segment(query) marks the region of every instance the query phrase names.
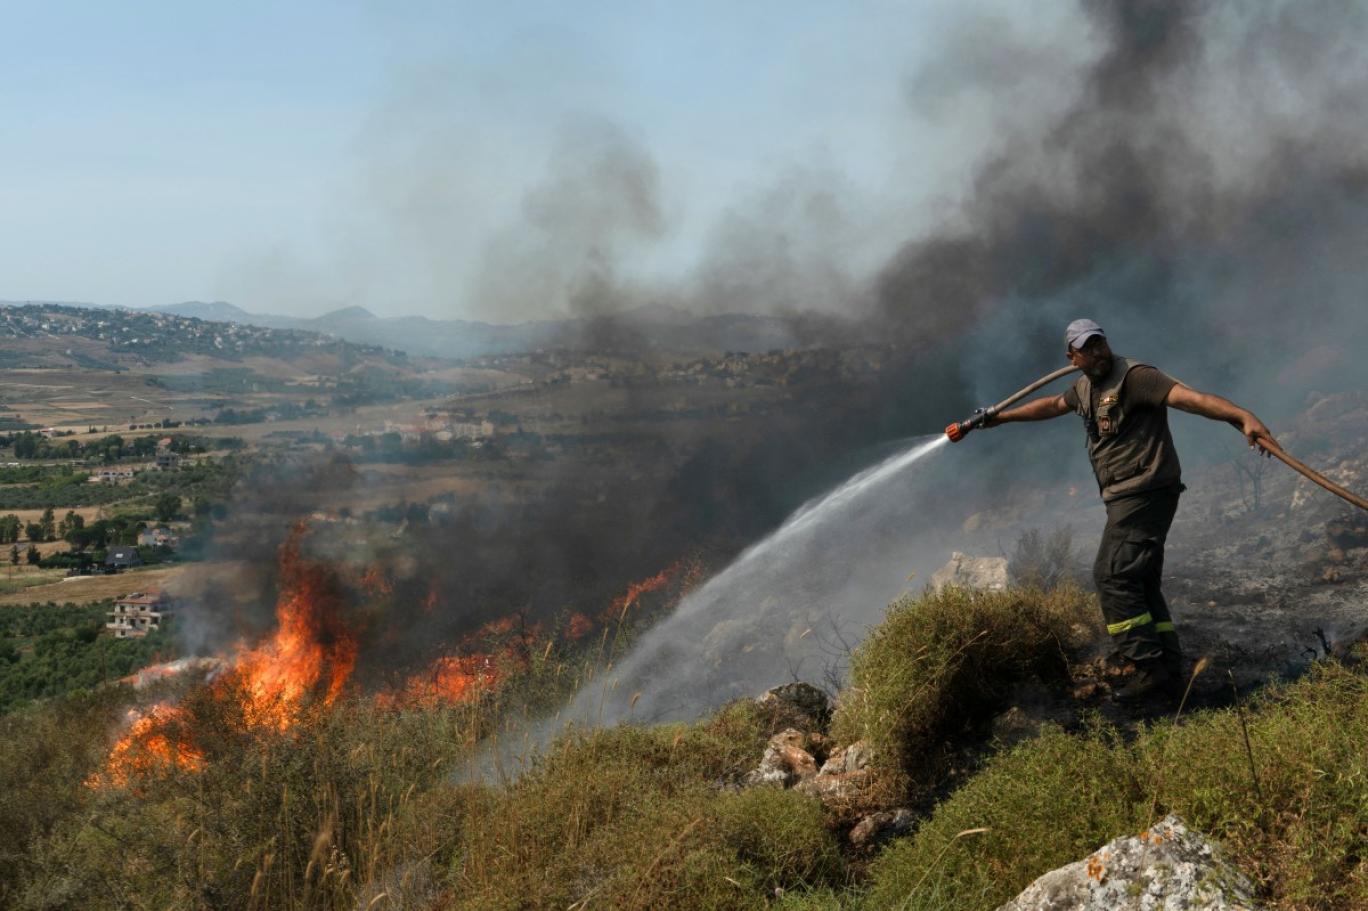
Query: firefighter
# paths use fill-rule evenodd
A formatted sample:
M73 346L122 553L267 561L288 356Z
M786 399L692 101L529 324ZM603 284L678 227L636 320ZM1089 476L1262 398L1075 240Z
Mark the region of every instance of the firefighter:
M988 419L987 428L1010 422L1047 420L1072 412L1081 416L1086 432L1086 446L1108 516L1093 570L1104 618L1120 659L1134 667L1129 682L1114 694L1121 701L1174 697L1184 685L1181 649L1174 623L1161 589L1165 542L1184 486L1167 419L1168 406L1239 427L1252 448L1260 438L1277 444L1266 426L1251 412L1223 398L1189 388L1149 365L1112 353L1104 330L1091 319L1071 321L1065 333L1067 358L1082 374L1064 394L1039 398Z

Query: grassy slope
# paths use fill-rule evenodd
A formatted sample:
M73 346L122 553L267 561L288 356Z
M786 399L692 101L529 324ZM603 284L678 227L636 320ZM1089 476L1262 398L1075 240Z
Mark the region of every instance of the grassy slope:
M890 844L870 865L841 853L838 827L815 800L789 791L737 791L733 782L756 761L772 725L750 705L732 705L700 724L580 732L566 736L514 784L465 783L454 774L499 711L494 704L396 712L354 698L283 733L245 735L223 703L193 693L183 701L208 761L203 772L153 770L129 788L90 789L80 784L100 763L105 745L126 701L118 689L74 696L0 718L0 778L13 784L0 807L0 830L15 833L0 850L0 904L16 907L507 908L993 908L1038 875L1172 810L1221 841L1279 909L1368 907L1368 783L1362 744L1368 741L1368 675L1351 667L1326 663L1300 682L1272 689L1250 711L1250 734L1263 798L1254 797L1238 719L1231 711L1208 712L1123 735L1100 725L1075 734L1053 729L994 758L936 806L915 834ZM857 655L835 728L875 742L887 799L905 799L933 789L946 754L935 747L969 733L1016 679L1057 673L1052 657L1075 636L1089 599L1066 591L973 595L957 592L900 602Z
M997 759L940 807L915 836L891 847L874 865L866 905L872 908L991 908L1013 896L1040 873L1080 858L1120 833L1138 832L1169 811L1222 842L1233 860L1259 884L1275 908L1368 908L1368 699L1368 676L1336 665L1323 665L1303 680L1268 692L1249 718L1249 732L1262 798L1256 796L1237 714L1232 710L1204 713L1176 724L1165 722L1146 729L1129 743L1104 726L1076 736L1053 730ZM957 833L983 827L989 832L956 840Z

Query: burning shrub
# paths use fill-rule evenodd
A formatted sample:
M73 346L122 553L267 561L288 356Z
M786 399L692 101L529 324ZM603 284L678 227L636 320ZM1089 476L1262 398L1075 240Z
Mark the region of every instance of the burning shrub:
M898 600L852 656L850 687L842 694L833 722L833 734L840 743L864 739L874 747L874 761L888 785L897 790L923 790L933 785L952 749L962 741L964 733L987 721L1016 683L1032 677L1059 679L1067 674L1064 654L1095 630L1097 612L1089 597L1079 589L986 591L950 588Z
M402 868L424 829L415 824L409 809L416 796L439 789L455 760L469 747L470 706L404 711L380 709L367 699L343 697L323 711L304 712L289 729L244 727L243 705L210 685L193 688L177 703L175 724L159 731L189 731L204 760L193 770L169 763L158 769L131 769L129 786L93 789L79 786L98 760L39 769L52 797L25 783L17 805L29 807L28 795L42 793L60 807L60 813L35 813L42 826L11 848L23 858L8 896L22 887L23 907L125 908L132 900L152 907L351 908L359 889ZM427 828L453 825L448 816L426 821ZM31 753L35 731L21 745ZM80 736L89 743L89 725Z

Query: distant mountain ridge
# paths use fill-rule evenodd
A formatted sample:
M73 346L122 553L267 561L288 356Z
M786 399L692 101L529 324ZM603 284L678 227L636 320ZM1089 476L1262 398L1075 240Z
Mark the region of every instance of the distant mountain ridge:
M227 302L219 301L209 302L192 301L182 303L144 308L153 311L186 317L219 322L252 323L270 328L281 328L273 323L289 318L275 317L263 314L253 314Z
M688 311L666 306L651 306L614 315L501 325L461 320L437 320L420 316L379 317L360 306L349 306L311 319L250 312L224 301L189 301L145 308L151 311L207 320L326 333L350 342L379 345L415 354L459 359L530 351L548 347L682 351L756 351L835 343L853 333L853 324L836 318L808 315L785 317L739 314L695 315Z

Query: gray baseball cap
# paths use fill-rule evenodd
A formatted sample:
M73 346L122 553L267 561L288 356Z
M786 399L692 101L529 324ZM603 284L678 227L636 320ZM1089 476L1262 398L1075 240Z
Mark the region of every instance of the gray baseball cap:
M1105 339L1106 335L1102 327L1092 320L1088 319L1078 319L1073 321L1068 325L1065 335L1067 347L1074 349L1081 349L1087 340L1095 336Z

